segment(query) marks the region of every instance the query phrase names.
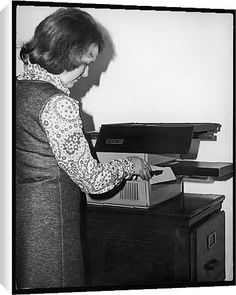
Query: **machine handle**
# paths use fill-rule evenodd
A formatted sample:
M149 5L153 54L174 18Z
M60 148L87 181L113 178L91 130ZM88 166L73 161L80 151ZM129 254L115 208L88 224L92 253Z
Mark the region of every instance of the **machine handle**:
M151 177L156 176L154 175L159 175L163 173L163 170L153 170L155 171L150 171Z
M211 259L211 260L207 262L204 266L204 268L208 271L215 269L219 264L219 261L216 259Z

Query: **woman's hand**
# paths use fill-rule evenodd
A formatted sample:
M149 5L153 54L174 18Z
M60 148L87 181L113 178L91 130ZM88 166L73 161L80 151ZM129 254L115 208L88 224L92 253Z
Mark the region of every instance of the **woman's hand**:
M134 174L141 177L144 180L149 180L151 177L151 172L150 174L151 169L150 165L147 162L140 158L135 156L132 156L128 158L135 164L135 172Z

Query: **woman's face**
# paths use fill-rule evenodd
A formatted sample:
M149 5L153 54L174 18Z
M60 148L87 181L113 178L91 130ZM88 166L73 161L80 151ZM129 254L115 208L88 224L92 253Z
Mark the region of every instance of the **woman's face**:
M89 64L94 63L98 54L98 46L95 44L91 44L87 52L81 59L81 65L77 68L71 71L64 71L61 75L60 73L60 78L65 85L69 88L72 88L77 81L82 77L86 77L88 76L89 68Z

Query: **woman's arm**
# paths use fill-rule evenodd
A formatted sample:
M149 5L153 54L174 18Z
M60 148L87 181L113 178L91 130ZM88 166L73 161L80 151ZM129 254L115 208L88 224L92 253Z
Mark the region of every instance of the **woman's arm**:
M114 160L105 164L97 162L91 155L89 146L84 136L82 129L82 122L79 113L79 107L77 102L73 99L65 95L59 95L51 97L44 107L40 115L40 120L48 139L53 152L59 165L84 192L92 194L97 194L104 193L110 190L120 183L125 178L131 177L135 172L135 162L128 158L126 159Z

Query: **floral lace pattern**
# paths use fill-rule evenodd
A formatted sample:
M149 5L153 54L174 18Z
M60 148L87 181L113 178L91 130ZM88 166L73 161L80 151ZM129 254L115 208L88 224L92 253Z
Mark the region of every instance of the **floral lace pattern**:
M49 99L40 114L40 121L45 131L51 147L59 166L66 172L75 183L79 185L82 190L87 193L94 194L104 193L110 190L120 183L125 178L129 178L134 174L135 166L129 158L114 160L106 164L100 163L92 157L89 146L82 131L82 123L79 112L79 106L76 100L69 97L70 91L61 81L58 75L51 74L37 64L30 64L24 66L24 72L17 77L18 80L38 80L51 83L66 94L56 95Z
M70 95L70 91L62 82L59 76L60 75L55 75L48 72L37 64L31 64L29 61L27 66L25 63L24 67L24 71L16 78L19 80L38 80L48 82L52 84L62 91L68 95Z
M79 150L79 149L81 134L77 132L72 133L74 134L68 136L68 137L63 145L63 149L69 154L71 155L75 153L75 152Z
M50 144L59 166L66 171L73 181L80 186L83 191L92 194L104 193L110 190L121 182L125 178L131 177L134 172L134 164L128 159L118 160L114 160L106 164L98 163L91 155L89 146L84 136L82 129L82 122L79 113L79 106L75 100L65 95L56 95L49 99L41 114L41 122L49 139Z

